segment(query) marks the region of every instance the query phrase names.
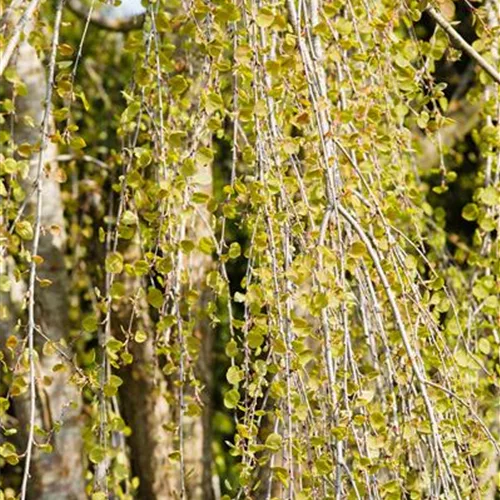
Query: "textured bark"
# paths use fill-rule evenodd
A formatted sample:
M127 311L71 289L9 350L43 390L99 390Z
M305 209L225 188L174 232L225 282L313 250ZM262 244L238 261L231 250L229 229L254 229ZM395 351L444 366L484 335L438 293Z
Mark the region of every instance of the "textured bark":
M154 328L147 323L140 326L148 331L148 340L143 343L130 343L134 362L120 370L119 376L124 380L119 392L123 418L133 431L128 440L133 473L140 478L138 499L167 499L180 497L180 470L178 462L171 460L168 455L176 450L174 443L174 433L167 428L178 422L178 405L169 405L165 398L168 382L158 368L158 359L154 351ZM207 319L198 323L196 334L201 340L200 355L196 371L205 388L203 392L203 412L201 417L184 417L184 448L186 495L188 499L212 500L214 496L212 482L212 443L211 424L212 360L213 335ZM130 326L131 303L122 303L113 311L112 332L119 339ZM211 259L204 254L194 255L196 274L192 278L200 289L207 269L211 266ZM128 279L125 284L127 290L126 297L132 297L141 285L140 280ZM122 251L130 262L139 257L136 252L131 247ZM136 322L149 323L147 312ZM137 309L147 311L147 304L140 304ZM206 294L202 293L201 309L206 301ZM133 331L137 325L132 325Z
M170 480L168 454L172 449L167 433L162 426L170 421L170 414L169 407L163 396L165 389L161 374L155 373L156 367L153 342L151 338L142 344L135 344L131 351L134 357L134 364L120 371L120 375L123 381L120 392L123 416L128 425L132 428L132 434L128 439L128 443L131 449L131 461L134 474L138 476L140 480L138 498L145 499L161 499L174 498L175 487Z
M201 457L202 477L201 475L202 482L201 486L202 496L203 500L210 500L214 499L213 478L212 423L213 409L212 405L213 385L213 358L214 336L211 328L207 319L201 321L199 326L202 343L198 368L199 373L198 375L204 386L203 396L202 431L202 452Z
M142 343L131 342L130 351L134 359L133 363L120 369L119 375L123 382L119 392L122 415L128 426L132 429L132 433L127 439L130 450L130 457L133 473L139 480L138 499L161 499L174 498L174 489L169 472L169 454L173 451L170 436L162 426L169 423L171 410L164 396L167 387L163 375L159 370L155 353L154 334L149 325L146 302L137 305L146 324L140 326L149 330L148 339ZM137 321L130 322L132 311L130 300L125 300L113 309L111 326L113 336L117 338L123 337L123 332L132 327L132 332L137 326ZM128 278L125 282L127 298L133 296L142 285L141 280L137 278ZM139 249L130 246L124 252L127 260L134 261L140 254Z
M42 453L35 449L31 468L30 497L46 500L86 498L83 474L81 423L81 400L78 388L68 380L71 376L71 369L52 372L53 365L62 361L59 355L43 355L40 348L37 369L37 407L36 424L50 432L55 422L63 423L61 429L52 436L53 453ZM54 179L57 149L54 144L49 143L44 155L47 164L43 185L43 205L41 220L43 230L38 253L45 260L38 268L38 278L51 280L52 285L46 288L36 288L36 313L37 325L44 335L54 342L58 342L65 338L69 331L68 304L68 279L64 261L66 235L64 229L64 216L59 183ZM20 45L16 66L17 72L27 87L27 94L16 99L18 121L15 130L15 139L18 144L24 143L37 144L40 139L40 128L45 105L46 75L34 49L26 43ZM30 416L27 398L19 397L14 402L14 410L23 430L27 428ZM31 160L30 171L26 184L26 190L29 194L35 177L38 158L35 154ZM22 118L29 115L37 126L28 127ZM36 332L36 343L38 348L46 341ZM34 199L29 201L28 210L33 210ZM51 226L58 226L60 231L50 231Z
M178 498L180 489L180 471L179 464L169 458L170 453L175 452L174 433L167 428L178 421L178 409L176 405L169 405L165 398L167 382L158 368L158 360L154 350L153 329L146 326L149 335L146 343L131 343L131 352L134 358L134 363L121 369L119 375L124 382L120 389L120 398L123 416L132 433L128 439L133 472L140 480L138 498L145 499L159 499ZM187 499L212 499L212 462L211 441L210 370L211 344L206 342L211 336L208 329L203 329L204 339L199 364L199 374L204 384L209 384L204 393L204 410L201 418L185 418L184 432L185 444L184 449ZM122 305L112 321L113 335L119 338L129 325L131 307ZM127 296L133 294L139 284L132 281L127 283Z
M190 270L191 283L194 289L198 291L200 295L198 306L199 310L197 314L198 320L195 333L200 340L200 350L195 372L197 377L201 382L204 388L201 395L203 405L201 417L197 418L192 417L186 419L185 436L185 457L186 471L188 475L187 488L188 498L210 500L214 499L213 476L212 427L213 357L214 332L205 313L206 307L210 297L210 292L205 284L207 273L212 269L213 261L211 257L195 249L190 255L187 265ZM210 214L206 208L199 207L200 213L196 215L187 236L195 240L204 237L210 238L211 234L206 224L210 219ZM199 167L195 180L199 185L199 190L213 196L213 171L208 167Z

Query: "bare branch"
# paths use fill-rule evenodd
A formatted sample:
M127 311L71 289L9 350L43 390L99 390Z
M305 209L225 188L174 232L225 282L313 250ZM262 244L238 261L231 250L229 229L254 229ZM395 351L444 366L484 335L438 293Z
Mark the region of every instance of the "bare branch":
M42 203L44 152L47 146L50 122L50 113L56 62L57 48L59 41L59 34L63 10L64 0L58 0L51 51L45 103L41 134L41 144L36 173L36 190L37 196L32 255L37 255L40 241L42 221ZM29 433L26 454L21 493L21 500L25 499L27 494L28 480L30 476L30 464L34 439L36 408L36 398L34 332L36 327L35 308L35 287L37 275L37 265L34 259L31 260L28 294L28 329L27 333L29 365L30 409Z
M0 76L1 76L9 64L11 58L20 40L24 27L28 21L32 20L34 13L40 2L40 0L32 0L17 23L4 51L0 55Z
M469 44L461 36L445 18L431 6L428 6L425 10L435 21L449 36L451 40L455 45L458 48L464 51L480 65L497 83L500 83L500 73L490 64Z

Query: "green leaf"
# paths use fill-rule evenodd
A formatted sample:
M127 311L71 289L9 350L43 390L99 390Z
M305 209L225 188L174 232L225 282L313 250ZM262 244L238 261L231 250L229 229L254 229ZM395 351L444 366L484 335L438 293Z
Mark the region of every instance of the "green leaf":
M20 162L16 162L13 158L8 158L3 162L2 166L4 171L9 174L13 174L17 172L18 171L20 166Z
M233 385L238 385L240 381L244 378L243 370L242 370L236 366L231 366L228 370L226 374L226 378L229 383Z
M487 288L485 287L483 283L479 282L477 282L473 287L472 292L473 296L480 300L484 300L485 299L489 296L489 292Z
M233 358L237 356L239 352L236 342L232 339L226 344L225 352L228 357Z
M32 146L28 143L23 143L18 146L17 150L19 155L24 158L28 158L32 155L33 150Z
M214 154L212 150L206 147L202 147L197 151L196 156L196 163L201 166L205 166L211 164L214 158Z
M10 407L10 403L9 400L3 397L0 397L0 416L4 415L9 408Z
M86 147L86 143L84 139L83 138L78 136L71 139L70 144L69 144L71 148L77 150L82 149Z
M192 196L191 201L194 203L200 204L201 203L206 203L209 199L210 198L208 194L201 192L194 192Z
M223 110L224 109L224 105L222 97L218 94L212 92L210 93L209 93L206 99L206 104L205 106L208 113L212 113L219 110Z
M142 330L139 330L135 333L134 338L135 342L141 344L139 343L143 343L146 341L148 337L146 332Z
M155 267L158 272L162 274L168 274L173 268L172 262L170 258L168 257L164 257L166 258L160 258L156 263Z
M106 344L107 351L113 354L119 351L123 346L123 342L122 342L115 338L110 338Z
M175 95L179 95L183 93L188 87L188 83L184 76L180 75L175 76L169 80L169 85L171 92Z
M21 221L16 223L15 228L15 232L24 240L32 240L34 236L34 234L32 226L30 222L25 220L26 221Z
M142 276L148 273L149 271L149 264L144 260L139 260L135 262L134 267L134 272L136 276Z
M81 101L84 107L85 111L89 111L90 107L89 103L84 92L82 91L78 92L75 92L75 95L80 98Z
M180 243L181 250L186 254L190 253L195 248L195 244L190 240L186 239L187 240L182 240Z
M349 255L355 258L359 258L365 255L366 255L366 248L364 244L361 241L357 241L353 243L349 252Z
M241 254L241 247L239 243L235 242L231 243L228 254L231 259L235 259L239 257Z
M329 460L326 456L319 457L321 458L316 459L314 463L316 467L319 474L322 475L326 475L332 472L332 466Z
M147 149L142 148L142 150L138 158L137 162L139 167L143 168L147 166L152 162L153 158L151 151Z
M462 216L465 220L472 221L476 220L479 214L479 210L476 204L474 203L470 203L466 205L465 206L462 211Z
M118 252L113 252L108 254L105 260L105 268L106 272L110 273L117 274L121 273L123 269L123 256Z
M459 367L465 368L469 366L470 362L470 357L465 351L461 350L455 354L455 359Z
M211 237L202 237L199 242L198 244L198 248L204 253L208 255L212 255L212 254L215 250L215 245Z
M300 150L300 147L298 143L293 140L293 139L290 138L283 142L283 150L287 155L291 155L298 154Z
M418 262L417 258L414 256L410 254L406 256L405 261L405 267L410 270L413 270L417 268Z
M497 190L494 186L489 186L485 188L484 188L481 193L480 195L480 199L484 204L488 206L492 206L496 205L499 201L499 196Z
M252 349L256 349L259 348L262 344L264 340L264 338L262 334L256 331L253 330L249 332L248 337L248 344Z
M231 409L236 408L237 405L240 399L240 395L237 389L231 389L225 394L224 399L224 404L226 408Z
M123 384L123 380L119 377L115 375L111 375L108 382L109 385L116 388L121 386Z
M85 316L82 322L82 326L83 330L89 333L95 332L98 328L98 324L97 317L93 314L87 314L89 315Z
M89 458L92 463L97 464L103 461L106 457L106 453L104 449L100 446L96 446L91 449L91 450L89 454Z
M419 128L424 129L426 128L430 118L429 114L427 111L423 111L419 116L417 119L417 124Z
M486 338L481 338L478 343L478 347L481 353L488 355L491 353L491 346L489 342Z
M136 224L137 222L137 218L135 214L131 211L129 210L125 210L121 218L121 223L125 225L131 226Z
M163 293L159 290L153 287L149 287L147 296L147 300L149 304L153 307L157 309L159 309L163 306L164 298Z
M270 27L273 23L275 19L275 15L271 9L267 7L263 7L259 12L256 18L256 24L260 27L265 28Z
M274 452L278 452L281 449L282 445L282 436L276 433L271 433L266 439L265 444L266 448Z
M121 116L121 120L122 124L125 124L131 122L139 112L141 108L141 106L140 102L134 101L128 106L122 114Z
M125 285L121 282L114 282L110 290L110 296L114 299L118 299L122 298L125 294L126 292Z

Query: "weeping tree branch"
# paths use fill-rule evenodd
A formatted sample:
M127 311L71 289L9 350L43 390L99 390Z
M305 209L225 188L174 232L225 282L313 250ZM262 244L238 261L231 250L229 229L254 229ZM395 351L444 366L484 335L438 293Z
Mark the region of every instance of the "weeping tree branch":
M88 8L79 0L68 0L67 5L71 11L79 17L85 19L89 19L95 25L103 29L111 31L126 32L141 28L144 22L145 14L131 17L125 17L113 19L102 13ZM40 4L40 0L31 0L22 16L16 24L5 48L0 54L0 77L8 66L14 52L20 42L22 33L26 23L32 19L36 10ZM9 16L7 12L2 21L7 22Z
M59 0L57 7L52 44L46 93L45 109L43 115L41 145L36 172L36 219L35 223L32 255L38 255L42 224L43 195L42 197L43 181L44 153L46 148L50 124L50 111L55 74L57 47L59 40L59 32L61 23L64 0ZM22 500L26 499L28 484L28 480L30 476L30 466L34 437L36 413L35 361L34 334L36 324L35 311L35 287L37 275L37 263L32 258L30 269L29 282L28 315L28 330L27 334L28 344L30 399L30 414L29 431L21 494Z
M398 329L413 372L419 386L429 420L431 431L433 437L434 447L437 459L441 458L444 463L446 472L458 498L462 498L457 484L451 470L450 464L446 456L442 443L434 408L427 391L427 379L423 370L418 361L418 357L412 345L409 337L395 297L388 279L383 269L380 257L369 237L355 218L339 203L337 206L339 212L349 224L356 233L364 244L372 260L385 292Z
M468 43L461 36L445 18L435 9L431 6L428 6L425 10L434 20L449 36L454 45L465 52L481 66L496 82L500 84L500 73L490 64Z
M51 112L51 98L55 73L59 27L61 23L63 0L58 2L47 73L34 48L26 41L20 42L15 61L16 72L26 86L27 92L16 99L16 118L13 131L16 143L40 144L39 152L31 157L29 175L23 182L23 188L28 193L22 208L28 208L34 215L34 232L32 255L38 255L44 260L37 263L32 259L28 282L28 325L26 330L28 354L27 374L29 382L27 394L13 400L13 409L23 431L23 440L26 444L25 463L20 498L39 498L45 500L70 497L76 500L86 498L83 468L80 412L82 402L74 379L63 370L53 373L53 367L61 361L59 354L44 352L42 348L43 342L50 342L56 352L58 344L67 337L69 331L68 300L69 283L63 257L66 241L60 185L55 178L57 147L49 138L54 128ZM34 433L37 427L47 432L47 440L53 447L50 453L41 450L37 445ZM23 29L24 36L34 29L34 19L30 19ZM21 311L10 311L9 318L10 325L17 319ZM44 289L36 283L46 279L52 284ZM29 117L37 126L29 127L23 117ZM57 234L45 230L53 226L61 228ZM42 381L49 376L50 386Z
M4 50L0 54L0 76L2 75L9 64L11 58L20 41L22 33L27 22L32 20L34 13L40 2L40 0L32 0L21 17L16 23L14 30Z

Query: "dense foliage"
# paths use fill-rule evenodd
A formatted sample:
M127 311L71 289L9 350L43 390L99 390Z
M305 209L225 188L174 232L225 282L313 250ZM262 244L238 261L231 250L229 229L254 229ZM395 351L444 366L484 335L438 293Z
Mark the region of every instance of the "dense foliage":
M222 498L416 498L494 498L499 484L500 294L499 224L500 186L499 2L368 0L215 0L151 1L136 18L121 18L111 7L71 0L11 0L1 16L0 159L1 275L0 498Z

